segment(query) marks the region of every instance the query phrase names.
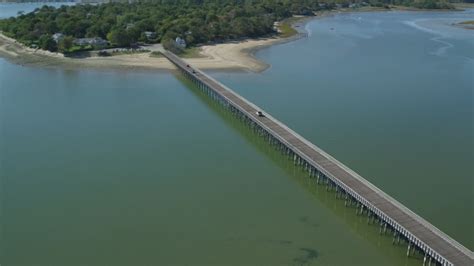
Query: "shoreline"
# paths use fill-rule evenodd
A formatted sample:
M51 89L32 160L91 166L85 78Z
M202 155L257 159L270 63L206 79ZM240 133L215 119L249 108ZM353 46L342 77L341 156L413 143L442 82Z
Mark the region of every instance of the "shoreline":
M0 58L3 58L11 62L22 66L60 68L66 69L139 70L160 70L164 71L175 70L175 66L163 57L155 57L151 56L151 52L147 53L116 55L108 57L100 57L96 56L81 58L66 57L62 54L27 47L13 39L6 36L0 32ZM186 58L186 61L201 69L208 70L237 71L262 72L271 66L253 56L259 50L274 45L293 41L304 37L305 33L299 31L294 27L297 25L303 25L309 21L320 17L318 16L297 18L291 25L298 33L288 37L271 36L254 39L247 39L240 41L232 41L220 44L206 45L198 47L199 51L199 57Z
M404 8L400 9L396 7L390 9L371 7L365 7L356 9L343 9L317 12L314 16L298 17L289 25L297 31L294 35L287 37L274 36L255 39L248 39L241 41L233 41L220 44L198 46L199 52L199 56L194 58L185 58L189 63L201 69L208 70L237 71L246 71L258 73L270 68L269 64L258 59L255 55L259 50L275 45L289 42L297 40L306 36L304 27L308 22L344 13L373 12L400 11L412 11ZM150 53L118 55L107 57L97 57L75 58L66 57L62 54L29 48L6 36L0 32L0 57L4 58L9 61L23 66L42 67L59 67L65 69L108 69L131 70L174 70L175 68L169 61L162 57L152 57ZM459 11L459 9L454 9L453 11Z
M470 20L468 21L464 21L456 23L453 24L453 26L466 29L470 30L474 30L474 20Z
M192 58L185 58L189 63L203 70L228 71L238 71L259 73L269 68L269 64L255 57L255 53L264 48L297 40L306 36L306 32L302 30L306 24L310 21L327 17L343 12L366 12L372 10L363 10L350 10L349 11L337 10L325 11L317 13L313 16L292 17L295 19L289 24L297 32L293 35L288 37L282 37L277 35L253 39L247 39L240 41L230 41L225 43L199 46L199 56ZM149 53L118 55L107 57L96 57L76 58L66 57L62 54L26 47L15 40L4 35L0 31L0 58L4 58L9 61L23 66L71 69L130 70L156 70L167 71L177 69L169 61L162 57L154 57ZM378 9L373 11L382 11Z
M176 68L169 61L162 57L153 57L148 53L122 55L118 55L107 57L97 57L75 58L64 57L62 54L32 49L24 46L0 33L0 57L4 58L9 61L23 66L44 67L59 67L69 69L85 68L116 69L139 69L162 70L172 70ZM292 37L284 39L276 37L271 38L252 39L236 42L232 42L213 45L207 45L199 47L200 56L195 58L185 58L188 62L201 69L224 70L238 70L256 72L261 72L270 66L252 56L257 50L277 44L294 40L298 38Z

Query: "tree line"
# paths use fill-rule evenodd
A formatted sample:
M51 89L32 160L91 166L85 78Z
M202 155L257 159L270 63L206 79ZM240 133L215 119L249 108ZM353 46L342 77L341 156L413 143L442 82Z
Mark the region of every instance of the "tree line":
M296 15L313 15L314 12L324 8L329 9L335 8L337 4L348 4L353 1L339 0L324 2L313 0L154 0L156 1L113 2L93 5L81 4L56 8L48 6L41 7L28 14L20 14L16 17L0 20L0 29L5 34L29 46L34 45L46 50L63 52L72 48L74 38L87 38L99 37L109 41L111 47L125 47L138 42L160 42L167 43L179 36L185 40L188 46L212 42L216 42L247 37L259 37L274 33L274 22ZM369 4L394 4L413 5L417 3L447 3L442 0L372 0ZM57 42L52 39L54 33L61 33L66 37ZM428 4L426 8L440 8L436 5ZM153 32L153 37L148 36L145 32Z

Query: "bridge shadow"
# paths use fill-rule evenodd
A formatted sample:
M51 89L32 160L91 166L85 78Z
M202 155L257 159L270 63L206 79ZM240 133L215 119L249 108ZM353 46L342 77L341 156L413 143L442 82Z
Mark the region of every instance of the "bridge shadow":
M326 186L321 184L317 184L316 179L309 177L307 171L304 171L301 167L294 165L293 161L287 156L278 151L266 141L253 132L252 129L215 101L210 98L204 93L193 83L180 74L176 72L175 77L183 84L201 101L211 110L216 113L223 122L242 136L246 142L253 146L259 153L268 158L283 171L288 176L302 187L317 200L322 203L321 205L328 209L340 220L344 222L351 231L366 240L378 249L384 255L406 266L413 265L420 266L423 262L423 254L417 253L406 257L407 243L392 244L392 236L390 233L384 234L380 234L379 225L375 223L367 224L367 215L356 215L356 206L350 207L345 207L343 199L337 199L334 191L327 191ZM304 218L300 218L302 223L306 222ZM340 251L344 251L343 246Z

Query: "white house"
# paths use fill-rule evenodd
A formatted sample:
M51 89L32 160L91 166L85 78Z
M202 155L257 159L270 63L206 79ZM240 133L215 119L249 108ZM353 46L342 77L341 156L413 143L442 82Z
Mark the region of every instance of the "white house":
M82 46L90 45L96 48L102 48L107 46L108 44L109 43L105 40L99 37L96 37L92 38L81 38L75 39L73 43L77 45Z
M62 40L65 36L61 33L56 33L52 35L52 39L57 43Z
M176 45L181 48L186 48L186 41L180 37L177 37L175 40Z
M144 33L147 39L155 39L156 37L156 32L149 31L145 31Z

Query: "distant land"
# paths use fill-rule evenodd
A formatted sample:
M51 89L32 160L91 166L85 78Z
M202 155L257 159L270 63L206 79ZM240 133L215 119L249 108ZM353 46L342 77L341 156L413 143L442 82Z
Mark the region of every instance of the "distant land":
M245 2L233 0L205 0L171 1L167 0L143 2L127 1L86 1L91 2L99 2L104 3L99 5L76 5L57 8L44 6L28 14L19 13L18 17L0 20L0 29L3 34L31 48L40 49L67 54L91 50L100 50L106 48L134 47L138 44L147 44L161 43L166 48L176 53L182 53L184 49L200 45L252 38L268 37L289 28L279 24L284 20L296 16L315 16L318 11L326 11L348 8L372 7L390 9L390 5L405 6L411 8L436 9L455 9L452 4L444 0L395 0L349 1L341 0L324 2L315 0L298 1L286 0L257 0Z
M0 0L0 3L58 3L65 2L72 3L70 2L81 3L103 3L108 2L110 1L92 0Z
M80 3L82 1L80 0L60 0L56 1L50 0L0 0L0 3L49 3L66 2L76 2Z

